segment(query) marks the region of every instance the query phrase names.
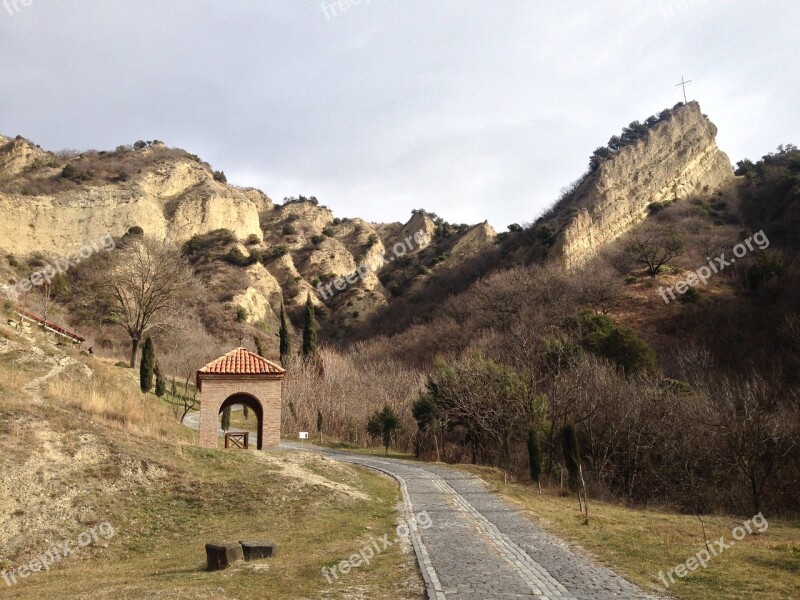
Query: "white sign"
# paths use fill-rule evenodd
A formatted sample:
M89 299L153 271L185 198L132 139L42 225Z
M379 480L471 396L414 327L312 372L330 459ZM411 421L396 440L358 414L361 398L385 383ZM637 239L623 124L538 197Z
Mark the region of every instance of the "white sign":
M299 439L303 440L304 439L308 439L309 434L307 433L309 432L299 432Z

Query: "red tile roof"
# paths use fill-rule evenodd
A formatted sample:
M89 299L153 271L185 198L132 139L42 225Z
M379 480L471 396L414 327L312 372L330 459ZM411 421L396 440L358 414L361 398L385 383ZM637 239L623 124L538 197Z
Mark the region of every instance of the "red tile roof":
M283 375L287 372L278 365L250 351L243 347L239 347L202 367L198 372L198 378L202 375L269 375L278 376Z

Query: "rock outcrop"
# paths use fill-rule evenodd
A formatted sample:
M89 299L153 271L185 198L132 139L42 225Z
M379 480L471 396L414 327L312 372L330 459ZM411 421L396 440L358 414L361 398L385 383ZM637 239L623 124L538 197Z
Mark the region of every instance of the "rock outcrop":
M261 212L272 207L272 202L262 193L255 190L244 190L216 181L209 167L181 151L168 149L161 144L135 151L127 151L130 157L124 159L111 153L93 153L65 158L41 150L22 138L11 140L3 137L0 141L0 220L0 249L21 255L34 251L68 254L81 245L109 233L120 237L133 225L141 227L147 234L183 242L195 235L222 228L230 229L240 240L251 236L262 237L259 216ZM124 160L144 162L148 165L119 177L118 181L86 173L86 180L76 184L63 176L63 169L69 165L79 172L85 162L94 169L117 168Z
M37 160L42 160L46 155L46 153L20 136L13 140L0 135L0 173L5 177L16 177L35 164Z
M698 102L691 102L671 111L671 117L652 126L647 137L621 149L613 159L602 162L596 170L588 175L556 216L556 221L562 224L555 246L555 253L569 267L577 266L587 261L601 246L618 238L648 216L650 203L669 202L687 198L694 194L712 192L719 188L733 176L730 160L716 145L716 127L701 111Z
M454 245L450 251L451 259L461 260L469 256L473 255L491 245L494 241L496 234L493 228L489 225L488 220L469 228Z

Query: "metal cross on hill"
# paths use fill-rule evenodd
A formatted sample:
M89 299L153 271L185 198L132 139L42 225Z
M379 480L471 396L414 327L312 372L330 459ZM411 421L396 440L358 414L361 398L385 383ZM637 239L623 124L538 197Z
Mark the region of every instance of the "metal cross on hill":
M675 86L675 87L680 86L682 86L683 90L684 99L684 103L687 103L686 88L686 84L687 84L693 81L691 80L685 81L683 75L682 77L682 81Z

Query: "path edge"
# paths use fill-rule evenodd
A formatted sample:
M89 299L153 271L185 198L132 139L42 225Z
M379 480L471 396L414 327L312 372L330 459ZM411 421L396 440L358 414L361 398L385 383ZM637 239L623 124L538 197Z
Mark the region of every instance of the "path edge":
M352 461L356 464L382 473L397 481L400 487L403 501L403 507L406 520L409 525L409 532L419 568L425 583L427 596L431 600L446 600L443 588L430 559L426 547L416 526L411 526L415 521L415 517L405 481L399 476L389 471L376 466L360 462Z

